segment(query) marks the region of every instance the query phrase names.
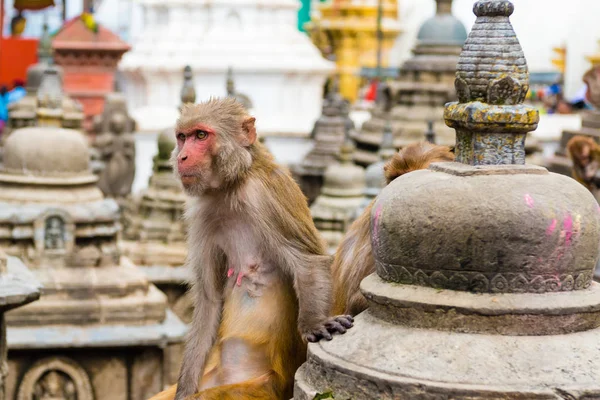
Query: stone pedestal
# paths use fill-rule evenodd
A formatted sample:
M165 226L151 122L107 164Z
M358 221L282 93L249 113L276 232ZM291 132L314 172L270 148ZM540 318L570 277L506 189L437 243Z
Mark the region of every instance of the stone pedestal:
M39 283L36 279L20 260L14 257L7 257L5 253L0 249L0 399L7 399L6 394L6 384L8 379L7 348L7 342L5 313L10 310L23 306L38 299L40 295L40 287Z
M133 50L125 55L120 65L124 78L124 86L129 108L141 131L157 132L170 127L177 118L178 93L182 83L181 72L184 66L191 65L199 100L206 100L212 96L225 96L227 71L231 67L235 73L236 90L249 96L253 106L253 114L257 119L258 135L308 136L321 108L323 85L328 75L334 71L334 64L324 59L308 37L297 29L297 13L300 3L296 0L252 0L241 3L228 0L199 1L191 0L163 3L152 0L141 0L139 4L143 12L143 27L139 36L133 39Z
M525 136L537 127L538 111L522 104L528 89L528 72L523 53L508 19L514 8L508 0L479 0L474 6L476 21L459 60L456 81L459 102L446 105L445 122L457 131L456 163L435 163L428 168L398 177L379 194L371 214L371 242L377 272L361 282L361 290L369 303L369 309L356 317L353 329L331 341L309 345L308 362L297 371L294 399L313 399L318 392L339 399L548 399L583 399L600 397L600 384L596 376L600 363L600 285L591 281L599 258L600 216L595 198L573 179L548 172L545 168L525 165Z
M117 65L123 54L129 50L130 46L121 40L118 36L97 23L95 31L85 25L81 17L76 17L65 23L52 39L52 46L54 53L54 61L64 69L64 91L82 104L85 116L83 128L87 131L92 129L92 117L101 114L104 108L106 94L114 92L115 88L115 74Z

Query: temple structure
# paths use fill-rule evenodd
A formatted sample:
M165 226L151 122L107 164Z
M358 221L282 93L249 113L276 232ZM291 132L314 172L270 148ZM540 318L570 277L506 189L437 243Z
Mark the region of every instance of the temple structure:
M237 91L252 95L253 114L257 119L258 135L308 136L321 108L323 86L327 76L334 71L335 65L325 60L307 36L296 28L297 14L300 3L295 0L250 0L242 2L227 0L197 1L191 0L163 3L152 0L141 0L139 4L143 10L144 24L139 36L133 40L133 49L125 55L120 65L129 108L141 131L160 131L169 127L177 117L177 97L182 81L180 70L189 63L193 72L199 100L205 100L212 96L226 96L225 83L229 67L233 68Z
M334 253L350 224L355 210L363 203L366 181L365 170L352 162L352 155L355 147L349 137L340 148L339 162L328 166L324 175L324 183L320 194L310 208L311 214L316 227L321 233L328 246L330 252Z
M578 130L566 130L562 132L559 148L552 157L547 160L547 167L550 171L566 175L571 176L573 167L572 162L567 153L566 146L569 140L574 136L581 135L591 137L600 144L600 57L598 57L598 63L595 63L593 57L589 57L592 62L592 68L587 72L583 78L584 82L587 84L588 90L586 97L588 102L594 107L592 110L586 110L581 113L582 117L582 127Z
M374 199L378 196L381 191L386 185L386 180L384 170L384 166L393 156L396 152L393 141L393 135L390 124L388 124L385 129L382 144L379 150L379 161L370 165L366 169L365 177L366 179L366 187L364 193L364 199L354 213L352 220L357 219Z
M418 33L417 44L413 51L413 56L401 66L398 79L386 82L390 104L382 105L373 110L371 119L363 124L361 130L354 135L357 148L355 155L355 162L365 167L379 160L377 152L380 147L386 122L391 120L394 137L394 145L398 148L423 139L423 134L430 120L436 121L438 127L437 142L442 145L454 145L454 132L443 124L443 108L446 103L455 99L454 81L456 64L462 47L467 37L465 26L451 13L453 0L436 0L437 6L436 15L424 22Z
M248 96L244 94L240 93L236 91L232 67L228 69L226 88L228 97L234 97L237 101L243 105L246 110L251 113L254 107L252 102Z
M456 82L459 101L446 106L445 122L457 131L456 162L431 164L430 169L398 177L380 193L371 213L371 238L377 271L362 281L361 289L371 307L356 317L353 329L331 340L308 345L308 362L297 371L294 398L377 399L449 398L456 399L579 399L600 397L600 386L596 375L600 365L600 284L592 282L592 274L599 256L600 216L594 196L571 178L551 173L541 167L525 165L525 135L538 127L538 110L522 104L528 89L528 71L523 53L509 21L514 5L506 0L480 0L473 5L477 18L459 61Z
M311 135L314 139L314 145L301 162L291 166L292 173L307 198L310 206L320 193L323 185L323 177L328 166L337 163L341 147L346 137L351 134L352 125L348 123L349 119L349 105L339 92L338 80L334 78L331 90L329 90L323 102L322 113L318 120L316 121Z
M186 294L187 288L185 284L191 277L188 270L183 267L187 253L185 227L182 216L186 199L178 181L174 177L169 159L175 146L175 136L171 130L160 133L158 140L158 153L154 158L154 170L149 182L149 187L140 194L135 211L124 234L123 251L146 275L147 279L167 294L171 308L185 322L191 322L191 303Z
M360 75L361 67L377 68L378 34L378 2L369 1L337 0L315 3L310 22L305 25L306 30L324 55L336 60L337 72L340 77L340 89L342 96L352 102L357 100L362 79ZM388 67L388 54L401 30L398 18L398 0L381 0L381 32L382 36L381 47L381 67Z
M186 238L186 228L182 217L185 205L186 197L178 181L174 179L173 172L169 159L176 144L174 128L169 128L159 134L157 143L158 152L153 161L153 173L150 178L148 188L135 196L134 205L124 216L124 232L123 251L146 275L147 279L166 294L171 308L186 324L191 321L193 308L191 300L187 294L187 283L191 276L188 269L183 267L187 253ZM181 105L188 103L195 103L196 95L191 68L187 66L183 70L184 82L180 94Z
M7 399L6 392L6 383L8 379L7 349L5 313L13 309L23 306L39 299L41 287L36 279L20 260L14 257L7 257L5 253L0 248L0 399Z
M39 126L15 130L6 142L4 163L0 171L0 245L8 254L19 257L29 266L43 286L42 300L7 313L10 379L7 383L7 399L49 399L144 400L176 381L186 326L168 309L166 296L146 279L143 273L120 252L119 207L114 200L105 198L96 185L98 178L90 172L90 159L87 138L79 131L60 128L61 108L60 93L52 92L44 94L41 84L38 101Z
M106 95L115 91L115 74L118 63L123 55L129 50L130 46L109 30L96 22L94 29L86 25L82 17L78 16L66 22L54 36L52 40L52 46L54 53L54 61L64 69L64 91L82 104L85 116L83 128L87 131L93 129L93 117L102 113L104 108Z

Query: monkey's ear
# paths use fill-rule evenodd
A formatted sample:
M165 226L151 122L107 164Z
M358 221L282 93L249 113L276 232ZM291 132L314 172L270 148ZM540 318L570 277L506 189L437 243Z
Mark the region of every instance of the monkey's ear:
M250 146L256 141L257 135L255 125L256 118L252 117L247 117L242 124L242 128L244 135L242 142L242 145L246 147Z

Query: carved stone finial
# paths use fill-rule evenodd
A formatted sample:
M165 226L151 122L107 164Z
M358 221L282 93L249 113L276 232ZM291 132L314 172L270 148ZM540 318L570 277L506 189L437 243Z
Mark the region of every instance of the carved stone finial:
M42 29L43 31L38 43L37 55L38 57L38 63L52 64L52 49L51 38L49 33L49 29L48 25L45 20Z
M458 62L455 84L459 102L447 105L445 113L446 125L456 129L456 159L460 162L473 165L525 164L525 152L524 145L526 133L536 129L539 118L538 111L522 104L529 89L529 76L526 62L522 49L510 22L509 17L515 9L509 0L481 0L474 4L474 11L477 16L474 27L468 37Z
M62 125L63 111L62 107L64 94L63 94L61 78L57 70L52 68L47 68L43 73L37 95L37 107L38 126L48 126L59 127Z
M435 132L433 128L434 124L434 122L433 120L429 120L428 123L428 127L426 132L425 133L425 140L430 143L435 144Z
M439 15L444 14L451 14L452 10L452 1L454 0L436 0L437 5L437 9L436 13Z
M183 74L184 80L181 92L181 97L180 97L182 105L189 103L195 103L196 99L196 93L193 78L193 71L189 65L185 66Z

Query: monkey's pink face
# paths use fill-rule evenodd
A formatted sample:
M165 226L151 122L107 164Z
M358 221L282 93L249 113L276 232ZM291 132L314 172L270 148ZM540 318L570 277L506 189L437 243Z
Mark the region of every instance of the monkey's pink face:
M212 160L215 155L215 151L216 136L214 131L210 126L203 124L197 124L190 128L176 133L177 141L177 171L183 185L187 189L201 183L207 183L211 178L211 172Z

